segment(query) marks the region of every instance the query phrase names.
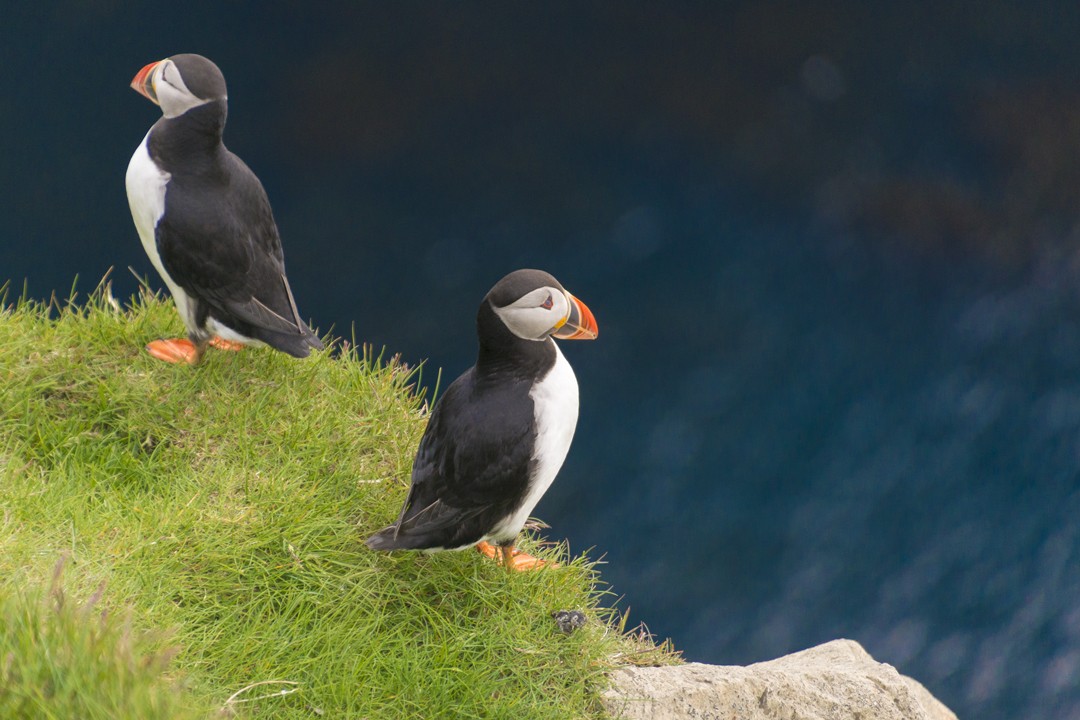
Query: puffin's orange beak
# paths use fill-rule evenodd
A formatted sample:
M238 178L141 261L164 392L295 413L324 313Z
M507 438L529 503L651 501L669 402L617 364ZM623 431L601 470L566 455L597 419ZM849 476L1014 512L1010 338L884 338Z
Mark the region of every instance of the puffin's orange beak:
M570 300L570 314L565 323L552 334L556 338L567 340L592 340L598 337L598 326L592 313L586 305L568 292L567 294Z
M159 104L153 82L153 73L155 69L162 61L155 61L144 66L136 75L131 82L130 87L144 96L155 104Z

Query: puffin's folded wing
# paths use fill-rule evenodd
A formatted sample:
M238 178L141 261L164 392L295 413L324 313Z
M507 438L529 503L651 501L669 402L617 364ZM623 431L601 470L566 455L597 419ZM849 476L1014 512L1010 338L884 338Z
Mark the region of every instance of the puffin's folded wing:
M487 509L483 506L466 509L456 508L437 500L429 505L368 538L366 542L369 548L376 550L421 549L441 546L448 540L456 536L459 530Z
M273 310L256 297L250 297L245 300L240 300L227 298L219 301L225 310L230 314L250 324L268 331L286 334L303 335L309 332L305 324L295 315L290 319ZM289 295L290 301L292 297L290 291Z
M436 500L426 507L404 519L398 525L398 534L427 534L459 526L487 510L487 506L476 506L468 508L459 508L446 504L440 500Z
M272 222L254 223L250 228L242 223L218 225L208 221L206 227L173 221L162 221L155 230L162 261L171 277L193 297L201 299L239 320L272 333L299 336L312 334L300 317L291 289L285 275L276 228ZM271 252L265 247L268 243L278 252Z
M238 287L205 287L199 289L203 297L228 315L261 331L254 335L283 351L290 352L290 346L295 344L300 356L306 356L308 347L320 349L324 346L300 317L290 287L284 275L275 267L255 277L262 278L261 282L249 281Z

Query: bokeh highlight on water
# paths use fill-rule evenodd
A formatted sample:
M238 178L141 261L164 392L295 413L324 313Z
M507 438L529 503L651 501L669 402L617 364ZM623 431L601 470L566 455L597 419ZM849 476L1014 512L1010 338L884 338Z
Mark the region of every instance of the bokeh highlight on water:
M365 4L302 11L287 3L186 3L184 9L76 1L15 10L0 30L1 135L8 139L0 187L8 209L0 241L0 278L27 279L32 296L65 293L76 273L85 292L113 265L117 293L135 291L125 266L152 275L130 222L122 187L127 158L157 115L126 84L142 64L175 52L203 52L222 66L230 87L229 144L266 183L285 241L289 272L300 306L320 326L400 353L453 376L473 361L475 304L497 277L518 266L548 268L591 305L601 326L600 342L566 350L583 389L581 423L567 466L538 511L574 549L605 553L604 575L639 619L697 660L733 664L762 660L837 637L849 637L925 684L963 718L1080 717L1080 315L1077 207L1080 196L1080 93L1075 88L1080 10L1072 4L870 4L851 1L807 4L731 3L669 9L643 3L492 7Z

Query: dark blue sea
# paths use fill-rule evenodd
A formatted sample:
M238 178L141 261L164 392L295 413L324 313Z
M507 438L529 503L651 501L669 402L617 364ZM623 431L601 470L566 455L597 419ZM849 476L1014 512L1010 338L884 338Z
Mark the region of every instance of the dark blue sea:
M219 63L231 88L226 143L263 178L282 231L290 279L301 310L319 326L425 363L424 384L461 373L473 360L475 307L495 280L518 266L546 268L593 309L602 333L596 342L563 345L582 386L581 420L568 462L537 512L573 550L605 555L603 574L632 616L698 661L744 665L845 636L922 683L963 718L1080 718L1080 223L1080 7L1073 3L656 3L356 3L329 8L278 2L140 4L125 1L63 0L9 11L0 29L1 277L39 297L93 287L111 266L119 297L137 289L128 268L154 277L128 215L123 179L128 159L159 111L127 87L141 66L174 53L199 51Z

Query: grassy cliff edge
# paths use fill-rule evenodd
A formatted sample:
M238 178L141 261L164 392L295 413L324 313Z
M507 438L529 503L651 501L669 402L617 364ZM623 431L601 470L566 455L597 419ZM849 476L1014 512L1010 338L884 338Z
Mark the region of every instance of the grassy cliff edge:
M145 293L122 308L103 285L82 303L0 302L0 620L0 712L5 717L202 717L220 710L252 717L462 717L559 718L602 717L598 696L608 670L628 657L664 660L665 650L622 634L616 614L605 608L594 561L568 556L565 546L526 540L530 552L561 562L561 568L511 574L475 553L377 554L362 546L364 536L394 519L407 487L411 460L426 420L413 369L347 347L299 361L269 350L211 351L199 368L169 366L147 357L142 346L151 339L182 331L172 304ZM549 614L558 609L581 609L590 620L570 636L560 633ZM88 646L107 660L58 666L60 654L86 656ZM120 666L134 668L131 681L95 682ZM145 705L117 711L118 693ZM61 706L59 686L70 688L70 706ZM62 581L54 578L61 557L65 565Z

